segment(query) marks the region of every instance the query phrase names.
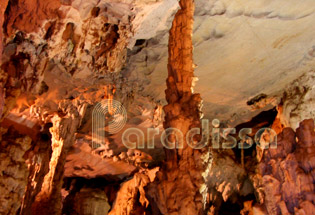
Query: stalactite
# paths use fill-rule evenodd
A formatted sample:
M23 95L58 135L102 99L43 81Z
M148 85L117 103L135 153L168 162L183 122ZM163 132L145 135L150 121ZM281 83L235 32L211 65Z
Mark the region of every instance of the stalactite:
M200 128L200 115L201 117L200 107L201 99L199 94L193 94L192 90L194 78L193 59L192 30L193 24L194 4L194 0L181 0L179 4L181 8L176 14L170 30L168 52L169 50L167 88L165 92L168 104L164 106L165 116L164 128L175 128L180 130L183 134L183 149L166 149L166 163L159 178L155 200L162 214L179 214L181 215L202 214L203 208L202 197L199 190L203 182L202 173L204 169L202 158L202 150L194 149L188 146L185 138L188 130L195 127ZM169 136L171 141L175 141L173 134Z

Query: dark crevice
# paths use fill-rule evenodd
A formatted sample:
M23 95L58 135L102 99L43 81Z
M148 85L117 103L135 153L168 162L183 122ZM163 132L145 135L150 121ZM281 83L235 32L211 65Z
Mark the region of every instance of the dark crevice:
M225 202L223 201L221 205L219 210L218 215L241 215L241 211L244 207L244 202L248 201L252 201L252 205L253 204L256 202L254 194L250 194L246 196L238 196L236 200L230 198ZM246 212L242 213L244 214L245 213L246 215Z
M135 45L136 46L140 46L145 45L143 44L147 41L144 39L137 39Z
M249 121L236 126L236 134L239 134L239 131L244 128L250 128L252 129L252 133L247 135L250 137L254 140L254 137L258 130L262 128L270 128L272 125L278 113L276 109L277 108L274 108L269 110L261 112L261 113L254 117ZM244 153L245 158L246 156L253 157L253 150L254 152L256 148L256 144L254 141L254 144L248 149L244 149ZM237 159L238 157L240 162L241 154L241 150L237 147L235 147L234 149ZM236 135L234 135L238 142L240 142L240 138Z
M50 39L50 38L53 34L55 29L56 23L57 22L52 22L48 29L47 30L45 35L44 38L46 40Z
M91 10L91 14L93 17L97 17L99 15L100 9L99 7L95 7Z
M248 101L247 100L247 105L253 105L258 102L265 98L267 98L267 95L263 93L260 94L252 98Z

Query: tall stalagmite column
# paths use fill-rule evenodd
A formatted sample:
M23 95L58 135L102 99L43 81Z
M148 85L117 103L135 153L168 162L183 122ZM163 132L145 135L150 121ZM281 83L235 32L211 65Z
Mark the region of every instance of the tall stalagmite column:
M166 149L166 164L162 172L159 177L159 184L157 187L155 200L160 211L164 214L173 215L177 214L184 215L195 215L202 214L202 197L199 190L203 182L202 173L204 169L203 163L201 157L202 153L201 150L194 149L188 146L186 140L186 135L189 129L194 128L200 128L200 107L201 99L199 94L193 94L192 90L194 78L192 34L193 24L194 4L194 0L181 0L179 4L181 8L176 14L172 24L169 37L169 45L168 49L169 53L168 68L167 88L165 92L168 104L164 108L166 117L165 118L164 128L175 128L180 130L183 134L183 149ZM169 141L175 141L175 135L169 135Z
M66 161L66 157L68 152L70 148L73 144L75 139L75 134L80 124L80 120L82 116L81 111L79 111L83 106L76 107L69 101L66 100L59 103L59 113L54 115L52 119L53 126L50 130L52 137L52 154L51 159L49 165L49 172L45 176L42 187L40 193L36 196L35 201L32 206L32 214L36 215L40 215L44 214L49 215L57 215L61 214L62 210L62 204L61 189L63 184L64 170L64 166Z

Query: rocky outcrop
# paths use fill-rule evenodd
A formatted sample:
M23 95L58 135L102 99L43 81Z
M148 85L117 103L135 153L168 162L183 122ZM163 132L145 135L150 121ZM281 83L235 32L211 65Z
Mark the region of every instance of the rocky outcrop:
M153 169L140 171L134 175L132 179L125 182L121 184L121 187L117 194L117 196L112 209L108 215L143 215L147 214L146 211L149 205L149 201L146 196L145 188L148 184L153 182L156 176L156 172L160 169L158 167Z
M259 188L258 184L254 182L255 189L262 191L260 200L266 208L268 214L272 215L285 214L312 214L315 208L314 183L314 156L315 150L314 146L315 140L314 125L314 121L310 119L301 122L299 127L295 132L290 128L285 128L278 136L278 141L277 148L265 150L263 159L258 166L256 178L260 181Z
M6 126L13 126L19 133L30 136L34 140L28 165L22 183L27 193L19 192L20 201L13 197L6 197L9 206L14 203L14 214L23 200L20 214L56 214L61 213L62 202L60 193L63 182L64 168L67 154L75 139L75 134L79 127L86 108L85 103L93 104L108 95L104 86L107 81L97 79L99 75L120 70L124 63L128 36L132 35L131 25L132 15L128 4L116 4L121 8L120 12L113 10L113 5L102 2L97 3L88 3L83 7L79 1L53 1L40 2L25 0L27 1L11 1L7 4L1 4L1 14L0 18L1 30L1 64L0 79L1 83L0 94L0 114ZM37 137L44 133L44 127L49 124L53 124L50 130L53 136L48 136L48 142ZM35 119L37 123L33 123L29 119ZM7 208L8 214L11 209Z
M7 5L9 1L10 0L4 0L6 1L2 1L2 3L0 7L0 26L2 26L3 26L5 15L5 11L7 7ZM3 28L1 27L0 32L0 63L2 62L2 58L3 44L3 37L4 31L3 33ZM1 112L0 114L1 116Z
M51 159L49 163L49 172L45 176L42 187L40 193L36 196L35 201L32 206L32 214L60 214L62 209L61 190L63 184L64 166L66 158L68 151L74 142L75 134L80 124L80 113L72 103L60 103L60 113L55 115L52 119L53 127L50 128L50 132L52 133L52 152Z
M72 146L67 156L65 166L65 177L69 178L76 177L86 178L88 179L101 177L103 178L107 178L110 180L121 180L132 175L136 171L136 167L131 163L119 158L113 154L109 157L104 158L96 152L91 150L91 144L92 143L88 144L88 140L78 139ZM101 148L96 149L101 151Z
M61 18L62 14L59 9L61 5L60 1L51 0L43 2L38 2L34 0L28 0L18 1L10 0L7 8L6 9L6 19L4 23L4 30L7 35L11 36L12 33L17 29L26 33L37 32L42 25L44 21L51 19L57 18L57 17Z
M306 119L315 119L315 111L314 113L315 104L314 100L315 92L314 84L315 78L314 71L310 71L297 79L290 84L285 90L282 99L282 103L279 109L279 117L281 124L287 127L292 127L293 129L297 129L300 122ZM315 51L313 49L309 52L309 56L315 54Z
M25 194L23 197L22 203L19 214L27 215L31 215L31 211L32 205L37 195L41 190L45 175L49 172L49 162L51 158L52 151L51 138L51 133L48 131L52 124L48 123L43 126L41 133L40 138L33 142L32 146L32 150L29 150L27 163L28 165L29 174L26 188L25 189Z
M232 151L228 151L224 152L212 151L212 160L211 165L208 170L206 177L206 186L208 187L207 194L207 210L209 210L208 214L214 215L215 214L220 214L220 208L222 213L223 202L229 202L227 201L237 204L239 199L253 193L253 189L251 184L247 178L247 174L245 169L237 162L235 156Z

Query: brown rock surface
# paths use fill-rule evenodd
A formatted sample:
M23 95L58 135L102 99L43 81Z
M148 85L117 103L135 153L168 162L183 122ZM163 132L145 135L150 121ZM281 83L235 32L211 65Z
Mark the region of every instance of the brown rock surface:
M6 15L6 19L4 23L4 30L6 34L10 36L15 30L19 30L27 33L36 32L41 26L44 20L53 19L61 18L61 11L59 11L60 5L61 7L60 1L53 0L43 1L30 0L16 1L10 0L8 6Z
M167 88L165 92L168 104L164 107L165 115L164 128L177 128L183 135L184 139L175 138L176 133L171 131L168 138L172 142L178 145L183 144L183 148L177 149L165 149L166 157L165 165L156 181L157 185L152 192L153 197L161 213L174 215L177 214L185 215L194 214L202 214L203 208L202 196L199 189L204 181L202 175L204 167L201 150L191 148L188 144L193 145L194 143L186 141L186 135L189 129L196 127L200 127L200 115L201 117L200 107L201 99L199 94L193 94L194 80L192 49L192 34L194 5L194 1L188 0L181 0L179 4L181 8L175 15L170 31L168 51L169 49ZM196 139L197 142L202 138Z
M10 0L5 0L1 2L0 11L0 26L2 26L3 26L5 15L5 11L7 7L7 5L9 1ZM2 63L2 58L3 44L4 36L3 38L4 31L3 33L3 28L1 27L0 32L0 63Z
M0 214L15 215L21 205L23 197L25 193L25 188L27 184L27 178L29 174L25 156L27 151L31 148L31 143L32 141L30 137L24 135L20 135L18 132L13 129L5 129L0 127L1 131L0 136L1 140L0 157L0 170L1 174L0 181L0 203Z
M160 169L156 168L154 169L141 171L135 174L132 179L127 181L122 184L120 189L117 194L117 196L112 209L108 215L146 215L146 209L149 205L149 202L146 196L145 188L148 184L153 182L156 176L156 172Z
M310 119L302 121L295 134L291 128L285 128L278 136L278 147L275 149L271 149L265 150L263 159L259 165L260 170L259 174L262 178L262 187L264 195L264 204L269 214L295 214L304 212L306 214L312 214L314 205L315 193L313 180L314 176L312 170L314 167L315 134L314 129L314 121Z
M73 210L71 212L72 215L91 215L98 214L107 215L109 210L110 210L110 206L107 201L107 197L105 192L101 190L97 189L86 188L82 188L79 193L75 193Z
M303 119L314 118L314 76L313 72L315 55L313 22L314 18L314 2L306 0L300 2L283 0L268 2L260 0L239 2L220 0L216 1L170 0L117 0L86 1L82 0L0 0L0 120L1 124L0 171L0 214L61 214L67 198L73 203L66 214L105 214L112 208L111 214L145 214L195 215L204 213L215 214L239 212L245 214L314 214L314 167L315 163L314 138L314 121ZM250 149L246 156L238 157L240 150L220 150L209 152L191 149L184 137L182 149L163 149L161 142L162 123L165 115L164 128L178 128L185 136L189 129L200 126L202 100L200 95L193 92L196 80L201 78L196 87L203 97L207 116L223 119L225 124L236 126L263 111L278 106L278 115L272 126L278 134L278 145L276 149ZM118 100L127 108L128 121L124 129L106 139L106 144L95 150L91 150L91 113L97 103L108 98ZM129 128L138 128L145 133L146 146L151 140L156 143L156 149L129 150L123 145L121 135ZM159 128L161 133L148 139L147 128ZM149 170L156 166L161 167L154 182ZM102 184L88 185L94 179L100 179ZM67 183L78 180L84 184L73 183L70 190ZM263 125L256 120L255 131ZM166 72L168 74L164 99ZM197 135L193 142L201 140Z
M45 176L42 187L40 193L36 196L34 204L32 206L32 214L60 214L62 209L61 190L63 182L64 170L64 166L66 158L68 151L73 143L74 143L75 133L79 126L80 120L80 116L75 106L70 103L62 103L60 111L63 113L62 119L60 116L56 115L52 118L53 127L50 128L50 132L52 133L52 152L51 159L49 165L49 172Z

